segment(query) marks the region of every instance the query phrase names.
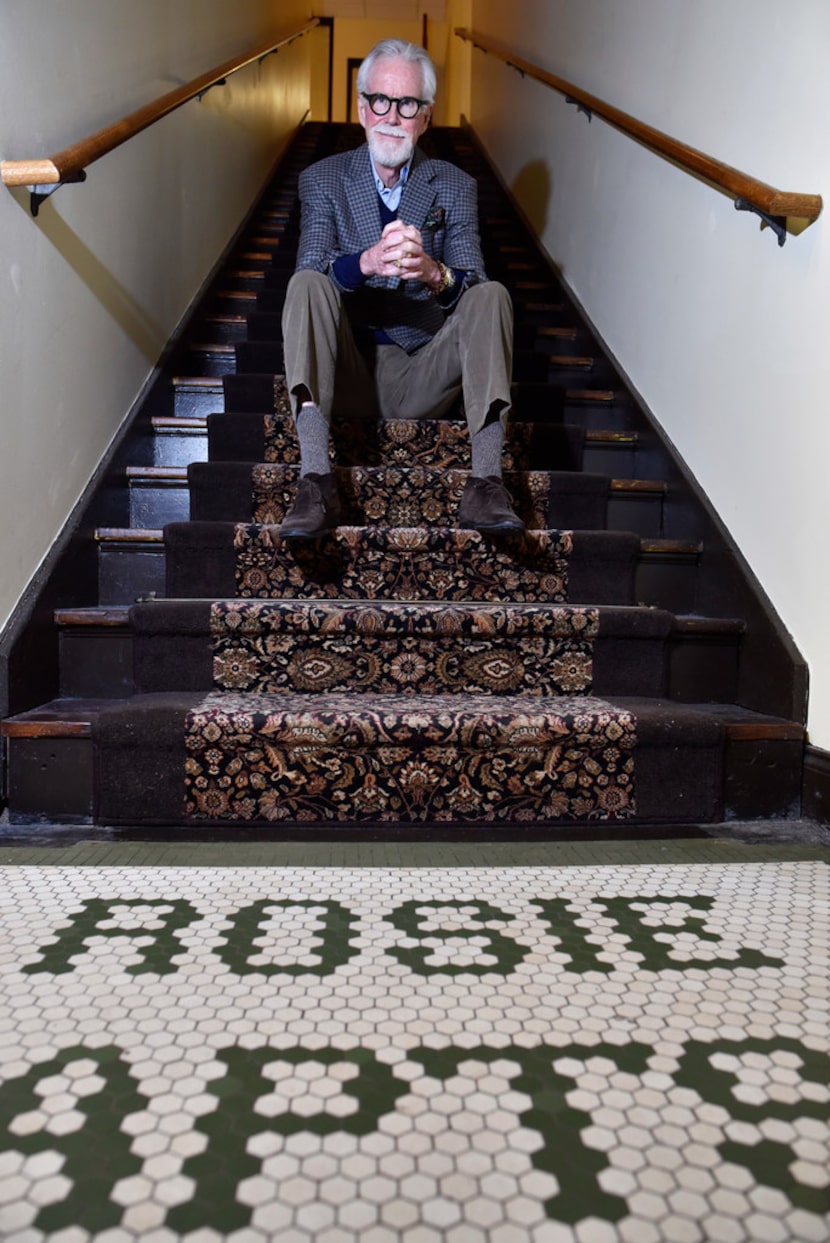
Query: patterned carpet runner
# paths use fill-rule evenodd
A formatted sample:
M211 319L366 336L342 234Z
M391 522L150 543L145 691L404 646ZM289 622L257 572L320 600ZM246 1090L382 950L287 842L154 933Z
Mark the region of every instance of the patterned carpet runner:
M422 822L531 823L561 820L626 819L634 814L632 753L636 742L636 720L607 703L587 697L559 697L544 704L532 697L351 695L326 695L322 703L307 696L274 696L222 692L207 697L187 716L187 814L190 818L312 822Z

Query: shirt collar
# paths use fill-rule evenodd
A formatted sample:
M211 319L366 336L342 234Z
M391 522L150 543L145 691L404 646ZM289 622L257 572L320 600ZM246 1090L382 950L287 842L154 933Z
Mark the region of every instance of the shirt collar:
M371 153L369 153L370 166L375 182L378 193L384 198L394 194L401 192L407 181L409 174L414 153L406 164L401 167L399 180L394 187L390 188L386 187L378 175Z

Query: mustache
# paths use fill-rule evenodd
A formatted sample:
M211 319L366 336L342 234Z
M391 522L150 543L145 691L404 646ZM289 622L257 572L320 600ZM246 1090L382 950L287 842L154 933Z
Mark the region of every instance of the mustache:
M373 132L378 135L402 138L408 137L407 131L400 126L396 126L388 123L380 123L374 127Z

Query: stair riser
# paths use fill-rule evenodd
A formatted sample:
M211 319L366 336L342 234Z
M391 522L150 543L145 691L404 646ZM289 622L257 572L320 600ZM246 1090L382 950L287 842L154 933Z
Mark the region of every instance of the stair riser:
M78 824L91 823L93 814L93 747L91 738L12 738L7 742L7 772L9 819L12 824Z
M625 496L608 491L607 481L587 479L584 475L529 476L507 474L505 478L517 511L530 529L631 530L641 536L659 538L663 532L662 494L646 492ZM340 474L340 494L344 509L342 525L374 525L416 527L452 526L456 524L467 472L452 469L446 472L418 471L360 471ZM190 516L197 521L230 521L280 524L294 501L297 472L280 467L218 466L205 463L190 471ZM156 527L175 519L171 500L159 492L159 521L142 523ZM187 516L186 490L182 489L181 510ZM150 499L140 512L152 514Z
M153 438L152 447L152 466L185 467L194 461L208 461L208 438L206 430L184 432L172 430L157 433Z
M274 527L254 528L212 522L174 525L166 530L168 598L229 598L233 596L272 598L419 599L616 604L633 604L633 572L640 544L635 535L576 532L571 553L560 552L571 541L568 535L530 531L526 537L488 540L476 533L441 530L381 533L374 529L344 528L320 541L290 543L280 540Z
M125 626L117 628L98 628L85 626L63 628L59 640L60 678L60 695L69 698L112 698L135 693L133 633Z
M68 627L60 637L61 695L76 698L112 698L139 690L145 692L167 689L206 690L213 684L213 649L209 635L164 636L163 644L153 638L135 644L138 654L135 658L133 634L126 628L105 630L89 627ZM740 644L738 636L729 638L680 635L672 639L665 652L645 654L641 642L600 638L595 645L593 679L595 693L604 696L665 695L682 703L727 703L736 701ZM657 640L648 643L658 648Z
M382 464L407 468L419 465L431 469L470 469L469 438L465 424L459 420L414 423L403 421L339 425L332 430L332 460L341 466ZM211 462L296 463L300 458L293 418L287 412L287 398L283 398L276 381L274 402L283 413L270 415L253 412L240 413L224 412L208 419L209 454ZM508 426L502 462L505 470L553 470L582 471L586 449L583 429L558 423L511 422ZM629 459L620 454L613 458L616 465L624 467Z
M211 413L225 410L225 397L221 382L207 386L197 386L191 387L177 386L174 391L174 399L173 412L176 417L187 418L206 418Z
M595 640L592 671L590 652L558 653L555 646L537 640L532 644L465 642L460 651L457 644L432 641L375 640L352 635L329 639L288 634L269 642L267 666L258 670L249 647L224 643L217 648L209 634L135 637L135 688L141 693L172 691L244 690L260 693L336 693L354 691L388 694L522 694L552 696L589 692L601 696L665 695L667 654L662 641Z
M281 347L270 343L238 341L230 352L227 346L222 350L207 348L191 347L187 353L187 371L204 376L221 378L227 375L283 373L284 361Z
M190 494L186 483L161 485L148 482L131 480L129 486L129 503L130 525L135 528L158 529L171 522L186 521L190 518Z
M680 735L670 747L660 742L657 717L639 738L641 722L629 716L627 725L612 706L597 701L573 715L567 700L554 716L533 717L533 700L524 700L521 721L503 699L487 724L467 700L459 718L440 709L427 721L420 706L404 711L402 699L392 697L385 707L348 709L355 697L305 708L305 697L292 697L281 707L242 696L238 714L223 697L209 697L183 709L176 696L162 695L144 701L140 749L134 748L136 723L120 710L101 719L96 731L96 768L99 778L95 816L100 823L136 822L136 807L143 823L261 825L277 830L300 823L445 825L604 826L607 831L653 820L710 822L722 816L721 744L716 731L694 746ZM152 802L138 797L138 790L153 790Z
M165 556L162 544L140 547L131 542L120 543L114 542L99 546L98 565L99 603L103 605L129 605L142 598L155 596L162 597L165 593Z
M93 822L93 745L91 739L10 739L8 743L9 821L13 824L88 824ZM724 757L723 804L708 803L711 819L733 821L799 816L803 743L772 741L727 744ZM146 792L166 769L172 751L166 747L149 757L123 756L123 768L129 779L119 820L123 825L135 824L136 810L146 804ZM651 823L683 823L684 789L680 788L677 799L661 813L659 806L641 808L628 827ZM307 821L286 820L266 823L270 834L308 832L315 826ZM181 799L174 797L160 823L181 824ZM679 750L672 759L682 773L684 756ZM690 822L706 823L705 815L692 815ZM424 826L428 832L442 832L442 826ZM641 784L647 774L641 762L639 773ZM239 823L225 824L231 830L242 827Z

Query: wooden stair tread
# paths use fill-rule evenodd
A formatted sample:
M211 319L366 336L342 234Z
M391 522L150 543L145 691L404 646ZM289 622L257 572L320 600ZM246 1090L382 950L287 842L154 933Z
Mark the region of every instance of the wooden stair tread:
M676 633L692 636L697 634L706 635L719 634L731 636L737 636L746 632L746 622L740 618L730 618L712 617L700 615L675 615L675 622L674 629Z
M640 543L641 556L646 557L662 556L685 557L699 556L704 548L700 541L688 541L665 539L643 538ZM95 538L97 542L162 543L164 536L162 529L101 527L95 529Z
M95 538L97 542L102 543L114 541L132 543L156 543L161 544L163 540L163 533L162 529L101 527L95 529Z
M613 443L629 445L638 443L638 433L634 431L616 431L612 429L587 429L585 435L586 443L601 444Z
M223 289L216 290L213 296L222 299L256 303L257 299L257 295L254 291Z
M97 714L117 701L110 699L56 699L6 719L0 723L0 735L11 738L73 738L91 737L92 725ZM798 722L754 712L736 705L720 704L693 704L684 704L682 708L698 711L718 718L728 739L732 741L803 741L806 734L804 726Z
M94 718L102 707L111 704L111 700L56 699L5 719L0 724L0 735L9 738L72 738L90 737Z
M151 423L153 430L159 432L183 432L196 431L205 432L207 428L207 419L203 416L153 416Z
M248 324L247 316L240 314L236 315L230 314L211 314L204 317L204 323L226 326L244 326Z
M78 608L57 608L53 614L56 625L63 627L123 627L129 624L129 606L101 605L92 605ZM746 631L746 624L743 619L677 614L674 618L673 631L675 635L690 636L718 636L738 637ZM628 608L637 609L643 606L613 606L617 610ZM612 606L600 606L601 612L604 607ZM517 608L525 607L519 604Z
M95 605L81 608L59 608L54 611L54 620L57 625L63 627L125 627L129 622L129 606Z
M598 389L584 389L568 388L565 392L566 399L584 401L595 403L609 404L614 402L618 398L618 394L614 390Z
M609 481L609 490L617 492L664 495L667 491L667 486L664 481L635 479L614 478Z
M187 468L170 466L143 466L128 466L125 473L128 479L137 481L141 480L187 484Z

